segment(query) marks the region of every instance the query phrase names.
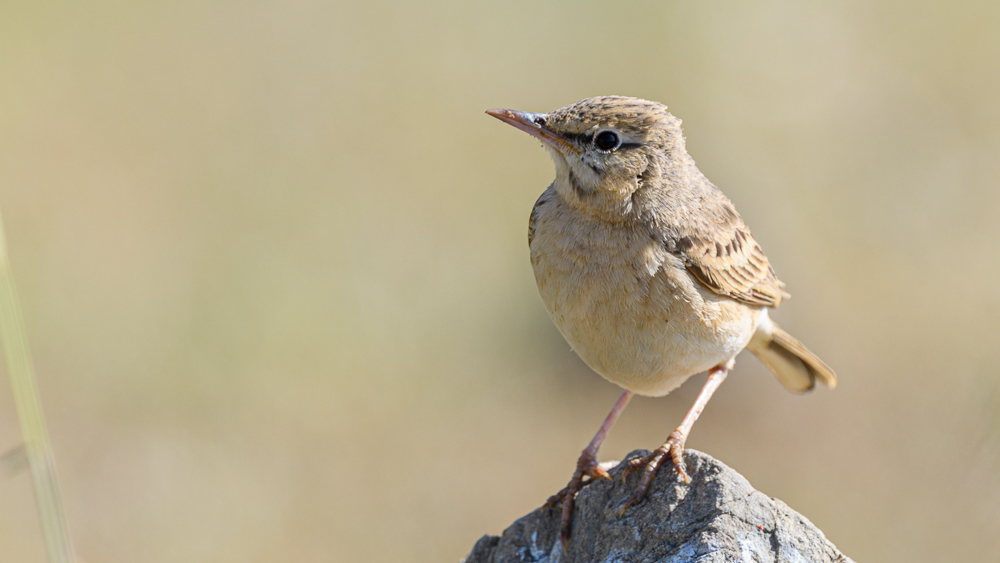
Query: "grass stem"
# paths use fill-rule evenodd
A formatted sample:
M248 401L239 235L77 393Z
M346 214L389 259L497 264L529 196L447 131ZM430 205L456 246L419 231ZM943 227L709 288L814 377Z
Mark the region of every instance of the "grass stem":
M12 385L14 398L24 441L24 447L34 485L40 518L49 559L53 563L75 563L75 558L58 484L53 453L45 423L39 394L26 337L23 319L13 279L10 271L2 219L0 217L0 339Z

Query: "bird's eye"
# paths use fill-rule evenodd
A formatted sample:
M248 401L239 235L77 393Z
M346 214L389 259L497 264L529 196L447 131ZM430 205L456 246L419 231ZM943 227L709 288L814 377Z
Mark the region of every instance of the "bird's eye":
M603 131L595 136L594 141L595 146L600 150L609 152L617 148L621 142L619 136L615 133L611 131Z

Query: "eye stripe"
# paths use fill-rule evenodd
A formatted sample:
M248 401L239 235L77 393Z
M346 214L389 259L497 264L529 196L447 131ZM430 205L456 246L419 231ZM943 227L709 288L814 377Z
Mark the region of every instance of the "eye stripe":
M581 144L588 144L592 141L593 137L593 133L566 133L561 135L568 140L574 141Z
M561 133L560 135L569 141L576 143L576 144L587 145L591 144L594 140L595 132L590 132L586 133ZM617 148L620 149L631 149L640 147L645 144L640 142L623 141Z

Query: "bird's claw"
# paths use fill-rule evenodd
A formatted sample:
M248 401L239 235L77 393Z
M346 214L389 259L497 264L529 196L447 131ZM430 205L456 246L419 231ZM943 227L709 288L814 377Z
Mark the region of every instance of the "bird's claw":
M547 511L561 504L563 513L561 520L560 537L564 553L566 552L569 539L575 498L579 491L596 480L601 479L612 480L610 474L598 464L593 454L584 451L578 460L576 469L568 485L553 495L549 497L542 507L542 511Z
M610 474L604 469L600 465L593 456L585 452L578 460L577 467L568 485L556 493L549 497L542 507L543 510L548 510L565 501L567 498L574 497L582 488L598 479L612 480Z
M625 467L622 472L622 479L624 483L628 475L644 466L644 472L635 492L625 503L620 511L619 516L622 516L629 507L643 500L664 459L669 456L681 479L688 485L691 481L683 458L684 446L687 437L675 430L662 446L645 457L632 459Z

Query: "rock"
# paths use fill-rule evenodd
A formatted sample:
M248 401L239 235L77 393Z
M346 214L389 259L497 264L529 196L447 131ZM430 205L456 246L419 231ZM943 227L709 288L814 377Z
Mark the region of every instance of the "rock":
M570 540L564 555L559 542L560 509L543 512L538 509L514 522L501 536L483 536L462 563L569 563L573 562L634 563L728 562L851 563L812 523L780 501L755 490L742 475L706 454L688 449L685 456L692 482L685 485L671 466L664 466L653 483L644 501L631 507L620 517L619 511L636 487L640 471L630 475L625 484L621 480L622 464L611 470L612 481L600 480L584 488L578 495ZM625 460L646 455L646 451L634 451Z

